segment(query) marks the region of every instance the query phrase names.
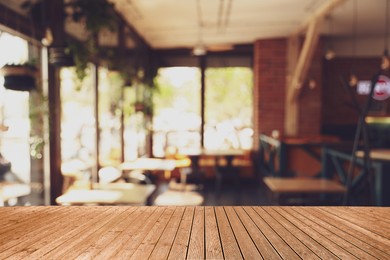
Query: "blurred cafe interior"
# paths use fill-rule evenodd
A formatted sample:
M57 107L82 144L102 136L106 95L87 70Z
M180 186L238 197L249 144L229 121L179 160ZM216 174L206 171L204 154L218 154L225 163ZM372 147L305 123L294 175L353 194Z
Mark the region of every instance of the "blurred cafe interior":
M54 205L209 205L217 206L246 205L323 205L390 206L390 152L390 75L389 70L390 0L275 0L271 1L231 0L0 0L0 202L1 206Z

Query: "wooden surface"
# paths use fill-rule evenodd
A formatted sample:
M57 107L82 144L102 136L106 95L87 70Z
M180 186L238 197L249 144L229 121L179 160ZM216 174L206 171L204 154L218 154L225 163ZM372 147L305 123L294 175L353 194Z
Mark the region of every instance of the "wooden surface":
M29 195L31 191L31 189L29 185L20 183L8 182L0 182L0 200L5 201L10 200L8 199L16 198Z
M290 178L264 177L264 182L267 186L272 192L281 193L343 193L346 191L345 187L338 183L337 182L325 179L311 178L298 178L294 177Z
M158 171L171 171L176 168L176 164L175 160L170 159L148 158L138 158L138 159L131 161L127 161L123 163L119 166L119 169L124 170L139 170Z
M370 158L373 160L379 160L386 161L390 161L390 149L371 149L370 152ZM356 156L362 158L363 158L364 154L364 151L357 151Z
M149 196L156 190L156 186L152 184L146 185L141 185L129 183L113 183L103 184L95 183L93 186L94 190L80 189L71 189L56 199L56 203L62 205L74 205L97 204L101 205L114 204L122 204L145 205Z
M46 207L1 207L0 259L178 259L221 259L226 258L239 259L390 259L390 208L344 207L170 207L79 207L75 206L63 207L58 206Z

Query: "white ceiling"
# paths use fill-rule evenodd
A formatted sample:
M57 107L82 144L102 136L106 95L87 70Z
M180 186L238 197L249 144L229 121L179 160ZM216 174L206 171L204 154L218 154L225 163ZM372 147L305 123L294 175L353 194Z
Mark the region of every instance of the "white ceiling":
M295 31L322 6L332 0L109 0L123 16L147 42L152 48L192 48L200 42L209 48L213 47L218 48L233 44L251 44L257 39L280 37L287 37ZM330 19L325 20L322 27L322 33L335 35L384 36L386 30L385 26L386 16L390 11L386 12L386 0L347 0L331 12ZM0 0L0 3L20 12L19 7L24 0ZM72 34L80 37L84 33L76 25L67 23L66 30ZM105 38L107 45L113 45L118 38L108 33Z
M153 48L169 48L192 47L200 42L208 46L216 46L230 44L245 44L252 43L257 39L280 37L286 37L295 31L318 9L331 0L109 0L115 4L116 8L139 33ZM331 13L330 23L328 18L323 24L322 30L323 34L356 35L370 35L377 34L383 36L385 31L386 5L386 0L347 0Z

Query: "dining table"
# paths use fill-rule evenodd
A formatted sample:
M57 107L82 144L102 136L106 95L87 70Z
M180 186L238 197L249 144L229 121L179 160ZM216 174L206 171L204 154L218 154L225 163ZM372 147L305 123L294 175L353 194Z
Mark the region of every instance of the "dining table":
M30 206L26 207L0 207L1 222L0 239L0 259L6 259L390 259L390 207L357 207L327 206L321 207L283 206Z

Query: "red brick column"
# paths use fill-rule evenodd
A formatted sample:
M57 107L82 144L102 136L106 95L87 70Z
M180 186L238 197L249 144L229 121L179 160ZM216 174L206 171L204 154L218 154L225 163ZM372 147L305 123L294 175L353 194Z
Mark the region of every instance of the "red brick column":
M257 40L254 45L254 68L253 66L254 79L254 147L258 149L258 138L261 133L270 135L273 130L279 130L283 136L285 113L285 102L286 88L287 66L287 39L279 38L277 39ZM308 77L299 100L299 125L298 136L316 135L320 134L321 130L322 92L323 55L320 43L313 58L312 64L309 70ZM308 84L311 79L315 81L315 88L311 89Z
M254 77L254 145L257 149L258 143L258 137L260 133L271 134L272 130L276 129L282 132L284 127L285 106L284 108L286 89L286 39L269 39L265 40L259 40L254 43L254 67L253 69Z

